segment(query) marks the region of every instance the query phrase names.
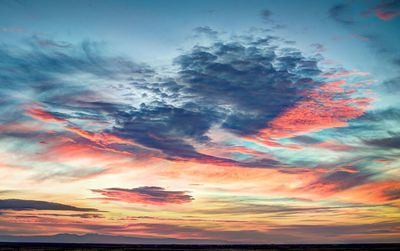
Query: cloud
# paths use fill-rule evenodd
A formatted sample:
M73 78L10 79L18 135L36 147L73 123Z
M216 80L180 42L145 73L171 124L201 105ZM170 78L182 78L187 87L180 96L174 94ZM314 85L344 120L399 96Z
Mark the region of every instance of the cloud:
M385 80L382 84L384 88L384 90L388 93L395 94L400 92L400 76L396 77L395 77L388 80Z
M384 195L385 199L389 201L396 200L400 199L400 189L396 188L392 188L394 189L389 189L384 191Z
M272 14L272 12L270 10L266 9L265 9L261 11L260 14L260 15L264 22L272 22L271 18Z
M30 116L30 117L38 119L45 122L59 123L62 122L68 122L68 121L60 117L65 117L65 115L59 115L49 112L38 109L32 108L27 108L27 110L26 115Z
M353 131L342 138L336 130L318 131L361 123L380 119L377 115L368 121L365 112L372 100L357 91L360 86L349 86L368 74L360 71L347 71L332 65L327 72L319 67L321 59L319 55L307 56L300 49L286 48L285 41L262 32L255 35L216 40L217 32L208 26L195 28L195 32L209 36L208 43L181 50L173 65L166 66L166 72L120 57L106 56L98 45L88 42L66 47L61 43L49 40L34 41L23 49L2 48L0 65L2 86L0 90L0 114L5 122L0 127L4 149L16 151L15 158L10 161L8 155L0 156L2 160L26 165L20 178L41 180L60 176L80 179L102 174L123 175L122 170L149 179L165 175L165 184L170 184L182 177L189 183L202 183L201 187L193 187L193 192L165 187L151 186L130 188L103 186L92 191L97 199L117 203L111 207L128 204L151 215L159 213L145 205L159 205L173 215L173 208L186 209L202 204L205 196L237 192L244 195L221 210L221 214L230 213L233 220L247 214L271 214L303 220L299 214L325 213L336 216L329 220L344 220L370 216L362 210L348 212L344 208L324 206L304 206L305 201L291 201L285 206L261 205L261 201L269 197L290 196L326 200L341 200L339 193L348 191L343 200L352 200L359 193L349 194L355 189L362 190L364 185L371 184L371 190L365 189L365 194L374 190L374 180L382 178L367 171L377 167L387 171L396 163L385 165L371 161L378 156L373 147L363 146L366 151L354 151L346 143L358 144L358 135ZM309 229L307 225L275 226L269 222L258 221L258 217L249 217L255 222L180 222L176 224L132 224L109 217L98 220L96 214L62 214L42 214L42 222L30 223L22 214L11 218L5 231L20 233L45 231L59 223L53 233L65 231L111 233L115 235L126 233L132 235L143 230L142 234L184 237L238 239L246 241L309 240L318 236L310 230L306 239L300 228ZM75 207L57 203L39 201L7 202L2 206L11 210L64 210L96 213L96 209ZM333 229L317 227L328 241L331 234L342 229L347 230L346 225ZM398 190L389 188L382 197L391 200L398 198ZM393 148L393 143L372 141L386 139L377 134L369 145L389 145ZM241 199L257 201L257 205L238 206ZM347 155L364 158L351 167ZM397 114L397 110L379 115L386 118ZM271 20L271 13L263 11L264 20ZM31 227L23 231L12 223ZM359 198L375 203L370 195ZM317 52L324 49L322 45L313 44ZM197 215L205 220L210 213ZM25 176L25 171L34 173L38 175ZM249 168L270 168L275 170L262 170ZM279 232L279 228L286 229L289 233ZM278 150L269 147L280 147L288 149ZM320 151L326 148L337 152ZM332 136L341 141L330 140Z
M318 206L300 207L283 205L265 204L236 203L233 205L227 205L221 208L201 209L194 212L200 212L209 215L227 214L232 215L263 215L269 218L282 218L286 216L289 217L293 215L307 214L311 212L315 214L322 213L327 213L336 212L340 211L344 209L351 208L364 207L362 206L323 206L325 207Z
M358 75L361 76L366 76L371 74L368 72L363 72L351 71L353 72L345 71L332 71L324 73L324 76L331 79L337 79L341 77L350 76Z
M255 134L262 128L266 127L267 123L285 109L301 99L301 93L314 85L309 77L319 73L315 60L304 58L299 51L277 51L272 47L268 47L268 44L252 46L236 42L237 43L216 43L209 47L195 47L189 52L177 58L175 61L181 68L179 81L184 83L182 91L194 97L193 101L198 105L208 107L213 105L212 112L226 115L222 127L238 135L250 135Z
M188 191L168 191L161 187L149 186L144 186L130 189L118 188L96 189L92 189L93 192L101 194L107 197L107 199L127 202L132 203L150 204L154 205L173 204L179 204L188 203L195 199L186 192Z
M198 34L203 34L215 39L218 35L218 32L212 29L208 26L202 26L194 28L194 31Z
M318 139L305 135L300 135L302 136L296 136L291 138L291 140L295 140L293 141L298 142L304 144L314 144L321 143L322 141Z
M86 219L94 219L105 218L105 217L99 214L85 213L81 213L83 214L41 214L38 216L48 216L65 217L74 217Z
M26 31L25 30L21 28L15 27L3 27L2 30L4 32L17 32L21 33Z
M97 44L89 42L84 42L79 45L74 45L70 50L64 51L57 48L37 46L34 39L29 45L28 49L13 49L14 53L10 53L11 49L4 45L0 51L1 60L0 65L3 70L1 74L1 81L8 85L0 91L0 101L6 103L1 112L8 111L8 107L14 107L15 112L8 112L6 121L17 122L23 120L25 112L20 111L21 107L28 108L28 115L44 120L62 121L69 118L71 114L64 117L65 113L56 112L53 110L67 107L72 109L64 110L64 112L76 113L76 117L88 114L85 106L80 106L79 102L93 102L104 98L99 89L105 88L104 82L116 81L135 74L143 76L152 72L147 66L136 64L121 57L110 57L102 56ZM42 106L31 110L26 105L34 102ZM92 118L97 118L101 115L98 110L93 109L89 112L96 114ZM96 82L97 89L87 85L87 81ZM90 80L84 78L84 76L91 76ZM22 92L26 95L16 95Z
M222 111L214 108L214 112L226 115L221 127L247 140L273 147L285 147L293 149L299 149L295 146L286 146L272 141L270 137L290 137L312 131L322 130L326 128L347 126L346 121L361 116L364 112L364 108L368 106L372 98L351 98L350 95L355 91L346 89L347 82L343 80L322 82L315 79L322 73L317 66L318 60L304 57L299 51L291 49L277 50L266 45L248 46L244 43L235 43L217 43L208 47L194 47L191 52L177 58L176 63L181 66L180 81L183 85L182 92L192 94L194 102L201 106L213 104ZM341 78L350 75L366 75L369 73L357 72L344 72L334 71L328 78ZM262 137L259 141L255 136Z
M390 137L384 138L380 138L368 140L364 140L364 141L367 145L376 146L378 147L390 149L391 148L396 149L400 149L400 136L396 136L398 135Z
M316 132L327 128L344 127L348 126L347 121L359 117L364 114L365 110L373 99L368 97L348 98L348 95L351 95L353 91L342 88L341 85L346 85L347 81L343 80L324 83L318 88L311 90L308 95L310 99L298 102L292 107L283 112L273 120L269 122L269 127L264 129L260 130L260 137L267 139L271 137L280 138L286 138L295 136L310 132Z
M212 124L219 119L217 114L204 110L200 110L195 105L193 110L188 107L188 109L171 106L164 106L162 103L155 106L143 106L139 109L132 109L128 114L119 116L119 122L118 126L114 127L111 133L120 137L127 139L132 138L141 145L155 149L159 149L171 157L176 156L187 158L191 158L202 157L202 155L196 152L194 148L181 138L193 138L199 141L208 140L204 135L210 128Z
M400 11L392 12L394 11L389 11L387 12L381 12L376 14L379 18L386 21L387 20L393 19L394 18L399 15L400 15Z
M400 3L396 0L381 0L376 4L369 2L365 1L363 7L367 9L358 14L363 17L367 17L371 15L375 16L382 20L387 21L392 19L400 15ZM336 21L346 25L355 24L356 10L355 4L356 6L356 1L347 1L347 4L337 4L333 6L329 9L329 13L330 17Z
M24 210L52 210L71 211L75 211L94 212L99 210L92 208L82 208L63 204L59 203L43 201L32 200L10 199L1 199L0 202L0 210L13 210L17 211Z
M378 17L382 20L386 20L384 21L390 20L394 18L399 15L400 15L400 5L399 1L395 0L383 0L379 2L379 4L375 7L373 8L372 12Z
M52 47L38 48L33 44L30 52L21 51L18 57L5 50L1 51L3 58L2 65L6 68L26 69L17 73L4 71L3 75L5 80L13 84L0 91L0 95L7 101L7 106L24 107L22 114L46 123L59 124L59 129L56 133L65 137L77 139L69 134L74 133L85 139L94 147L110 151L126 152L134 154L145 151L151 152L161 158L172 160L193 161L203 163L212 163L220 165L241 165L236 161L198 153L190 141L194 140L198 143L206 143L210 139L205 135L212 126L221 122L224 117L223 112L210 105L208 107L191 101L187 98L192 94L181 90L183 86L172 79L161 77L159 82L149 82L144 79L155 74L153 70L144 65L134 63L119 57L111 58L102 56L95 44L86 42L79 46L72 46L71 50L54 53ZM127 92L132 93L136 91L141 92L149 97L147 102L135 105L129 105L131 98L127 96L125 103L110 102L102 93ZM86 121L105 123L106 127L101 132L83 129ZM27 90L30 94L30 100L12 99L9 93L17 90ZM21 116L21 112L16 112L6 118L13 122L25 122L26 117ZM96 88L83 84L80 75L92 75L91 80L96 83ZM41 141L47 142L46 138L51 136L42 135ZM114 85L100 83L114 82L119 83ZM18 134L22 137L32 137L27 134ZM241 166L251 166L247 163ZM7 132L10 137L12 132Z
M351 15L349 7L351 6L348 4L336 4L329 9L329 13L330 17L334 19L336 21L346 25L349 25L354 23L354 19Z
M348 151L357 149L349 145L343 144L341 144L334 140L330 140L328 141L322 142L311 145L309 146L312 147L322 149L326 149L334 151Z
M361 116L364 110L358 106L366 106L370 100L366 98L351 99L349 90L339 86L343 82L321 82L321 71L318 67L319 59L304 56L300 51L292 48L281 48L273 43L277 39L263 33L263 36L251 36L244 38L232 38L232 41L214 42L207 46L196 46L183 52L173 61L178 70L173 77L167 77L148 66L120 57L108 57L103 55L99 46L94 43L86 42L79 45L72 45L69 49L31 44L31 51L20 51L18 56L3 49L0 54L4 59L0 65L6 69L3 74L6 81L13 83L0 91L0 95L8 107L1 110L8 112L13 107L23 107L24 112L18 111L4 117L11 121L25 123L34 119L46 125L40 137L35 136L39 142L50 142L54 135L96 149L138 157L145 156L175 161L186 161L212 165L268 168L283 167L283 163L271 158L252 160L237 159L233 154L230 158L216 156L212 153L205 154L201 150L213 143L209 135L211 128L222 129L242 139L253 141L261 136L262 140L257 142L272 147L283 147L291 149L300 149L297 144L283 144L271 138L296 136L307 132L345 125L347 120ZM17 90L29 92L29 100L23 99L23 95L15 95ZM199 32L210 32L209 27L200 27ZM20 138L32 138L32 134L19 134ZM295 117L290 114L304 114L310 117ZM52 144L47 144L42 147L51 151ZM46 133L50 127L53 133ZM103 125L93 127L93 123ZM16 73L10 69L18 69ZM307 123L300 124L306 119Z
M323 176L315 182L304 187L305 190L315 190L323 194L326 193L328 194L346 190L354 187L362 185L369 182L369 180L374 174L364 172L362 173L355 173L343 171L338 171L333 173Z
M258 39L226 43L218 42L207 47L201 46L196 46L175 59L175 64L181 68L175 81L169 81L164 88L162 83L134 84L136 87L160 93L167 93L164 101L142 105L139 109L134 109L118 117L118 124L109 132L121 138L130 138L142 145L154 149L159 149L171 159L185 159L202 163L219 163L224 165L237 164L229 160L199 154L185 139L193 139L201 144L209 140L206 134L212 126L219 126L239 136L257 135L261 129L268 127L268 123L286 110L300 101L308 98L306 93L322 84L312 79L321 73L317 66L318 60L304 57L299 51L292 49L285 49L279 50L275 47L268 46L270 39L259 43L262 39ZM166 105L170 96L178 97L182 104L178 107L174 105ZM283 146L279 144L269 142L270 146ZM350 108L350 105L343 104L343 108ZM173 95L174 90L179 93ZM296 148L292 146L284 146L290 148Z
M267 243L286 244L290 243L297 244L301 241L301 243L362 243L396 242L396 228L398 228L398 223L387 221L377 221L379 222L354 224L337 223L333 224L298 224L278 225L269 223L260 225L259 230L247 229L243 227L243 223L238 223L237 228L233 230L229 228L224 229L219 226L215 228L211 227L207 227L154 223L134 223L122 225L97 225L83 224L79 225L73 224L64 224L75 228L79 227L82 231L96 231L96 234L88 233L80 235L70 234L36 235L38 234L21 236L17 234L2 232L6 234L0 235L0 241L9 242L28 242L73 243L99 243L140 244L201 244L254 243L263 244ZM57 227L57 223L39 225L42 226L50 227L53 229ZM384 244L379 244L379 247L385 247ZM353 244L350 248L355 248ZM360 246L361 249L366 246ZM251 225L253 229L255 225Z
M384 21L387 21L392 19L399 15L400 15L400 3L396 0L381 0L379 1L369 2L369 4L366 0L365 3L369 5L366 6L367 10L359 13L361 17L368 17L372 15L375 16ZM350 6L351 4L352 3L347 4Z
M61 48L70 48L71 46L71 44L64 42L56 42L51 40L45 39L40 39L40 38L36 36L34 37L39 45L44 46L51 46Z
M394 107L388 107L390 108L382 109L376 109L369 111L366 112L363 116L358 119L362 120L366 120L370 122L380 122L388 120L399 121L400 121L400 108Z
M326 48L321 44L317 43L313 43L312 45L311 43L311 47L315 50L313 51L319 53L326 51Z

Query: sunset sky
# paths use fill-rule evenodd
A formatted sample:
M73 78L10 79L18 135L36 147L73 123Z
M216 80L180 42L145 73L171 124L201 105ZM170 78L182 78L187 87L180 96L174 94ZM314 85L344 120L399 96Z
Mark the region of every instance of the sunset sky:
M104 242L121 243L345 243L400 242L400 0L290 0L172 1L94 0L50 1L0 0L0 241Z

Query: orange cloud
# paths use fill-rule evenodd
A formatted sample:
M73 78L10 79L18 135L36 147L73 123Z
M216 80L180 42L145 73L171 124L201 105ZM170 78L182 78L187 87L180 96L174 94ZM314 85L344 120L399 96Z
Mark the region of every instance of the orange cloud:
M262 130L258 133L262 139L269 140L271 137L276 138L287 138L309 132L316 132L327 128L342 127L348 126L346 121L359 117L364 114L364 109L370 107L370 102L374 100L373 98L362 97L356 98L344 98L343 95L349 95L348 91L341 86L347 83L344 79L336 81L325 83L319 88L315 88L307 94L308 99L299 102L293 107L289 108L279 116L273 120L268 124L268 128Z
M67 120L56 118L53 114L43 110L32 108L26 108L27 112L25 114L31 117L45 122L56 123L66 122L69 123Z
M92 132L86 131L76 127L69 126L67 127L63 127L65 130L76 133L80 136L103 146L111 144L126 144L136 146L145 149L149 150L156 151L157 149L147 147L137 143L131 140L127 140L108 133L102 132Z

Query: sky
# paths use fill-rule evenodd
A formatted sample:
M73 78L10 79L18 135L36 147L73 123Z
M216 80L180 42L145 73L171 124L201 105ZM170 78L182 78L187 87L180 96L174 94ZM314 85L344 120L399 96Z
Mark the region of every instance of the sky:
M86 1L0 0L0 241L123 243L379 243L400 241L400 17L400 0L332 0L162 1L106 0Z

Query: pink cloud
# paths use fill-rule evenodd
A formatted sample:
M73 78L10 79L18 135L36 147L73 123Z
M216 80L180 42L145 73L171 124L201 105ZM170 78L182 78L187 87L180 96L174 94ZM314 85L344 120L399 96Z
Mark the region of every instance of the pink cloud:
M25 114L33 118L40 120L44 122L58 123L63 122L68 122L68 121L63 119L57 118L51 113L46 111L34 108L26 108L27 112Z
M384 159L377 159L379 160L374 160L375 162L389 164L391 163L391 161Z
M395 12L391 11L386 12L376 13L376 17L377 15L381 20L385 20L386 21L394 18L399 15L400 15L400 11Z
M331 65L338 65L342 63L333 60L325 59L321 61L322 64Z
M332 71L334 72L328 72L324 73L324 76L328 78L332 78L333 79L342 77L356 75L363 76L370 75L370 73L368 72L360 72L354 71L350 72L348 71L336 72Z
M348 125L346 121L359 117L364 114L365 110L370 107L370 103L376 99L365 97L357 97L359 98L346 97L357 92L355 89L346 89L347 81L343 80L336 80L338 81L327 82L305 94L307 98L299 102L282 113L277 117L268 123L268 127L259 131L259 142L269 146L270 140L279 147L279 143L272 141L272 138L288 138L310 132L316 132L324 129L338 127L344 127ZM362 75L367 75L370 73L354 72L351 74ZM345 76L351 73L345 72L340 76Z

